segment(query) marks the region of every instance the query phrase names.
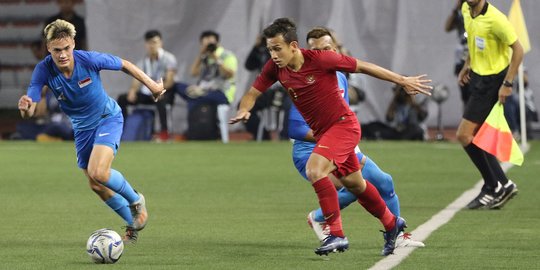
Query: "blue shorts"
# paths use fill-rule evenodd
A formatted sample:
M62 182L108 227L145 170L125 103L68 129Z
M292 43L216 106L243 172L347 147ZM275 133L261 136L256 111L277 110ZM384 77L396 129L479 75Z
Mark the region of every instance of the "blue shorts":
M77 156L77 166L82 169L87 169L89 160L93 147L95 144L108 146L113 149L115 156L120 145L120 141L123 129L123 117L121 113L119 113L114 116L103 118L96 128L88 130L78 131L80 130L75 130L74 137Z

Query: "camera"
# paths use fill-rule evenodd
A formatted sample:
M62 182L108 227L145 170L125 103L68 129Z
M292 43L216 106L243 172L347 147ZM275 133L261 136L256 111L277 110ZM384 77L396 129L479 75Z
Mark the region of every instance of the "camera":
M206 47L206 52L211 53L215 52L217 48L217 44L215 43L209 43Z

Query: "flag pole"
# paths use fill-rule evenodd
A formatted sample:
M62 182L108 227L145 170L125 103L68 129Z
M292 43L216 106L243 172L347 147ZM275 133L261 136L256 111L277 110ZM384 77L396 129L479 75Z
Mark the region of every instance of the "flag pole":
M526 109L525 98L524 79L523 64L520 64L519 68L518 69L518 78L519 100L519 107L520 119L520 123L521 143L521 148L523 149L527 144L527 138L526 117Z

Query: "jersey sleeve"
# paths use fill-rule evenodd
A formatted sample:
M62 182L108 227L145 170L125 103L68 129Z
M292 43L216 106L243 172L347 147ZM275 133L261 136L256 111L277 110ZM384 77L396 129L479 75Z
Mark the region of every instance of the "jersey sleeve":
M270 59L264 66L261 72L257 77L255 81L252 86L253 87L262 92L264 92L272 85L277 81L277 67Z
M350 72L355 72L356 68L357 62L355 58L340 54L336 53L332 51L320 51L319 58L319 62L322 68L329 70L338 71L342 71L352 73Z
M34 69L32 74L32 78L31 79L30 84L27 90L27 95L31 98L33 102L39 102L41 99L41 92L44 85L46 85L47 81L47 76L48 72L47 70L44 62L40 62Z
M494 20L494 24L492 28L494 35L499 39L505 44L509 46L513 44L518 38L516 33L513 27L506 17L502 14L500 19Z
M122 60L118 57L110 54L92 51L86 52L87 54L88 60L90 61L93 68L98 71L101 70L120 70L122 67Z
M338 84L339 89L344 91L343 96L343 97L347 103L348 105L349 103L348 86L348 82L346 77L343 73L339 72L337 72Z

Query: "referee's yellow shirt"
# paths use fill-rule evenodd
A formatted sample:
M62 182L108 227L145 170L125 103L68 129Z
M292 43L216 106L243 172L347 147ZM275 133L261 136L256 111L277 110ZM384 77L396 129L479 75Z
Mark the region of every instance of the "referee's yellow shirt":
M474 18L471 17L469 4L464 3L462 6L462 12L464 19L464 24L467 35L467 40L470 56L470 66L473 72L483 76L497 74L504 70L509 65L511 48L508 47L517 41L517 36L513 27L510 23L505 15L492 5L485 2L485 6L480 14Z

